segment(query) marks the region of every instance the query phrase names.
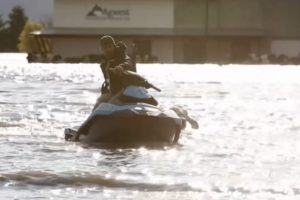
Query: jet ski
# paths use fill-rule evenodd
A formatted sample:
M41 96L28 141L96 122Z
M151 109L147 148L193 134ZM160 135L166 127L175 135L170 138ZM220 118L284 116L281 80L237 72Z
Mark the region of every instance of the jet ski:
M154 89L160 92L161 90L136 73L127 71L122 74L122 84L125 85L124 89L113 97L111 102L100 104L91 114L88 118L78 130L66 129L65 132L65 139L69 141L78 141L86 143L116 143L120 144L129 143L166 143L173 144L178 142L181 131L185 128L186 120L189 120L186 113L182 112L178 108L166 110L159 106L157 101L149 94L147 89Z

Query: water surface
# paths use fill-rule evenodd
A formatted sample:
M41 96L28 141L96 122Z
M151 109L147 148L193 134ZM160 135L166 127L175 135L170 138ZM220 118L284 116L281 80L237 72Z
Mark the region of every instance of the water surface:
M178 146L151 148L146 147L124 148L98 148L64 141L62 129L79 125L87 116L99 94L102 77L98 66L87 64L72 65L64 64L27 64L21 56L2 54L0 59L0 199L159 199L204 199L208 200L231 199L300 199L300 193L300 134L300 68L293 66L284 67L276 66L254 66L178 65L139 65L137 70L162 89L163 93L151 92L164 106L169 107L175 104L185 106L199 121L201 129L196 131L186 128Z

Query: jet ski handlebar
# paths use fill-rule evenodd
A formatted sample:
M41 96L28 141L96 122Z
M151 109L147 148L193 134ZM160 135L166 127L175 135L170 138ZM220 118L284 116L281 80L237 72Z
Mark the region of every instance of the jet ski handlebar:
M152 84L148 83L150 87L148 88L151 88L157 91L157 92L161 92L162 90Z

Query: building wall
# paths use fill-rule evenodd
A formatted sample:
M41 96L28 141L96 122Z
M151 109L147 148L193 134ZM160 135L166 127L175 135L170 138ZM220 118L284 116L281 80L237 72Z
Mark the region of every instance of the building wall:
M163 63L173 63L174 61L174 42L172 39L164 38L155 38L151 40L152 55L158 58L158 62Z
M84 55L93 54L99 53L99 43L98 43L96 38L87 38L67 37L58 37L52 39L53 49L53 53L56 54L63 56L64 58L69 57L80 57Z
M175 28L188 28L205 30L206 28L213 29L230 29L234 30L245 29L263 29L263 16L261 4L261 0L196 0L190 0L186 1L180 0L175 0L175 5L174 9L175 15Z
M239 29L263 29L263 18L261 4L261 0L220 0L218 1L212 1L214 6L212 6L210 11L211 15L216 15L214 16L210 16L210 28Z
M283 54L291 57L299 55L300 49L300 28L299 24L300 14L300 0L284 0L286 1L278 0L266 0L262 2L265 15L265 27L267 31L267 36L270 41L270 53L277 55Z
M300 0L262 0L262 6L264 10L264 17L265 21L264 26L268 32L268 36L274 38L300 38L300 28L299 24L300 14Z
M108 28L173 28L174 24L173 0L153 0L149 1L135 0L87 0L83 1L81 0L55 0L54 13L54 28L102 28L100 27ZM101 8L118 14L110 15L112 16L103 15L98 11L99 16L90 17L88 14L97 5L101 7Z
M239 60L246 59L250 53L260 53L263 48L262 43L259 42L264 36L264 24L263 7L261 6L262 0L191 0L185 1L179 0L175 0L174 8L175 16L175 28L180 29L197 29L200 34L196 37L188 37L191 39L184 39L181 43L177 41L175 47L176 60L179 61L195 63L200 62L224 62L232 58ZM179 59L179 54L183 54L183 58ZM179 48L184 49L182 53Z
M55 0L54 19L54 28L79 29L125 28L178 29L185 29L185 35L175 36L170 36L170 38L161 38L148 36L151 40L151 48L153 56L157 56L160 62L222 62L230 58L243 59L249 54L265 54L270 53L294 56L300 52L300 28L299 24L300 14L300 0L153 0L149 1L137 0L87 0L83 2L82 0ZM78 40L77 38L61 38L53 39L55 51L63 53L69 56L76 56L83 54L93 53L98 51L98 43L93 39L86 38ZM99 5L104 9L116 11L128 11L128 16L115 18L106 16L92 17L87 16L95 5ZM197 29L199 34L194 36L188 36L190 29ZM128 39L126 36L121 38L131 47L133 38Z
M204 0L174 0L174 20L175 20L174 24L175 28L179 28L180 29L185 28L200 29L204 29L206 25L206 1Z

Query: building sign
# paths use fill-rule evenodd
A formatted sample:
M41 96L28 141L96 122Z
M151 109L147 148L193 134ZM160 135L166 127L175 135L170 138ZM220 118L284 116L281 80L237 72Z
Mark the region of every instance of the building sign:
M119 28L148 29L162 28L165 29L174 27L174 0L84 0L54 0L54 28L67 29L67 28L88 29Z
M87 19L91 19L110 20L129 20L130 16L130 10L128 9L111 9L102 7L97 4L88 12L87 16Z

